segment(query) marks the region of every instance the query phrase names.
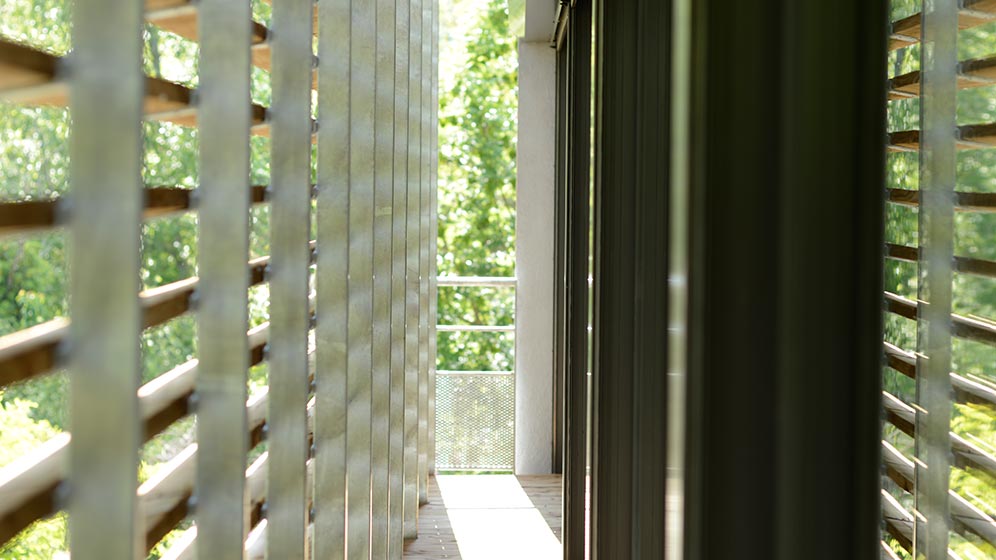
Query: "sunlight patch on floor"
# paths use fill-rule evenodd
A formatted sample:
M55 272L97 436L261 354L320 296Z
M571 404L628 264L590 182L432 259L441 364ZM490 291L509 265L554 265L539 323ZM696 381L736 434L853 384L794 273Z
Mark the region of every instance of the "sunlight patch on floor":
M442 557L466 560L554 560L562 557L562 545L538 506L532 500L514 475L442 475L434 478L439 490L440 505L445 511L445 518L438 518L451 534L457 550L447 547L448 551ZM420 539L432 537L420 533Z

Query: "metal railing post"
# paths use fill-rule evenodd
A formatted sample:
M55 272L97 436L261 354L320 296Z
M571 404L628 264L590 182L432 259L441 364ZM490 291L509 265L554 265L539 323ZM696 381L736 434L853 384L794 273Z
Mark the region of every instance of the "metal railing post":
M431 370L433 379L431 396L434 409L437 399L437 381L442 384L442 404L444 412L443 427L455 422L462 425L461 429L473 432L473 420L468 418L454 419L451 407L455 404L454 399L446 393L449 387L469 383L499 383L498 379L505 378L501 383L508 383L512 390L509 395L501 395L508 398L507 411L511 413L511 435L508 442L509 452L509 461L507 465L493 459L502 454L500 440L496 450L491 450L490 461L477 462L465 461L458 464L453 463L453 445L464 447L476 445L465 441L453 441L454 433L445 433L441 439L436 432L438 426L434 410L430 411L433 416L428 430L432 435L434 448L429 451L433 457L433 470L496 470L513 469L515 462L515 433L514 410L515 406L514 371L450 370L438 370L434 358ZM432 279L433 288L506 288L517 289L517 277L464 277L444 276ZM439 324L434 320L431 328L434 340L437 333L515 333L516 325ZM501 440L501 427L492 423L501 417L502 406L500 402L491 402L493 416L489 428L497 439ZM436 457L436 445L442 445L444 456ZM435 356L435 339L431 344ZM474 393L475 398L488 398ZM434 310L430 315L436 320L436 314Z

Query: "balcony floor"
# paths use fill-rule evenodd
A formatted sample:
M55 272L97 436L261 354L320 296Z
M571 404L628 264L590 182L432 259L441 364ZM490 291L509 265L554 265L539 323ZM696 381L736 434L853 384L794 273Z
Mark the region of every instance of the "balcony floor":
M420 508L417 539L406 543L404 558L425 560L450 559L471 560L554 560L562 557L561 532L561 479L560 475L538 476L489 475L441 475L430 478L429 489L430 503Z

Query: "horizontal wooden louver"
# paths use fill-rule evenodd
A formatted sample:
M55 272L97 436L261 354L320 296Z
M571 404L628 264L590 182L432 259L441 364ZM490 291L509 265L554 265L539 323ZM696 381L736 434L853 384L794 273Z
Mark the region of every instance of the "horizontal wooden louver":
M890 183L883 192L889 208L885 251L887 286L883 299L887 330L883 347L884 415L883 558L899 557L893 546L915 556L932 558L941 537L950 557L988 556L996 553L996 450L992 421L996 421L996 370L977 361L981 353L996 351L996 317L967 314L959 309L991 309L992 302L984 290L964 291L974 282L992 283L996 277L996 262L987 257L992 240L964 228L966 223L983 223L996 209L996 197L988 168L974 175L963 171L987 161L996 145L996 124L978 104L993 97L989 86L996 84L996 46L985 33L996 20L996 0L965 0L959 3L944 3L927 14L914 13L893 21L890 39L893 67L888 84L893 126L887 140ZM918 454L946 449L943 467L952 470L946 498L947 518L913 528L916 509L936 507L941 495L938 480L924 476L935 459L925 459ZM930 406L941 406L936 418L947 418L950 406L952 421L943 437L928 421ZM945 343L950 350L950 372L932 368L931 357L942 364ZM923 55L922 41L933 42L932 63L909 58ZM951 39L956 36L959 48L965 44L975 56L959 60ZM910 100L919 100L919 119L907 118ZM929 302L931 285L942 303ZM955 108L945 104L949 98L957 105L959 123L955 123ZM901 242L889 231L906 232ZM950 394L936 394L942 386L950 387ZM910 245L909 230L921 246ZM980 419L969 423L958 419L966 417ZM947 174L954 175L954 184L948 184ZM919 153L917 161L907 153Z

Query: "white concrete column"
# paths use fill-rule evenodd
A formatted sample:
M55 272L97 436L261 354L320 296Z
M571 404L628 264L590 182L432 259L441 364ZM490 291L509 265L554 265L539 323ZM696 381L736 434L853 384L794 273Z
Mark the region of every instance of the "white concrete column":
M516 401L515 470L516 474L547 474L552 472L554 300L555 138L555 51L547 40L531 41L519 40L519 78L516 215L516 273L517 277L515 351Z

